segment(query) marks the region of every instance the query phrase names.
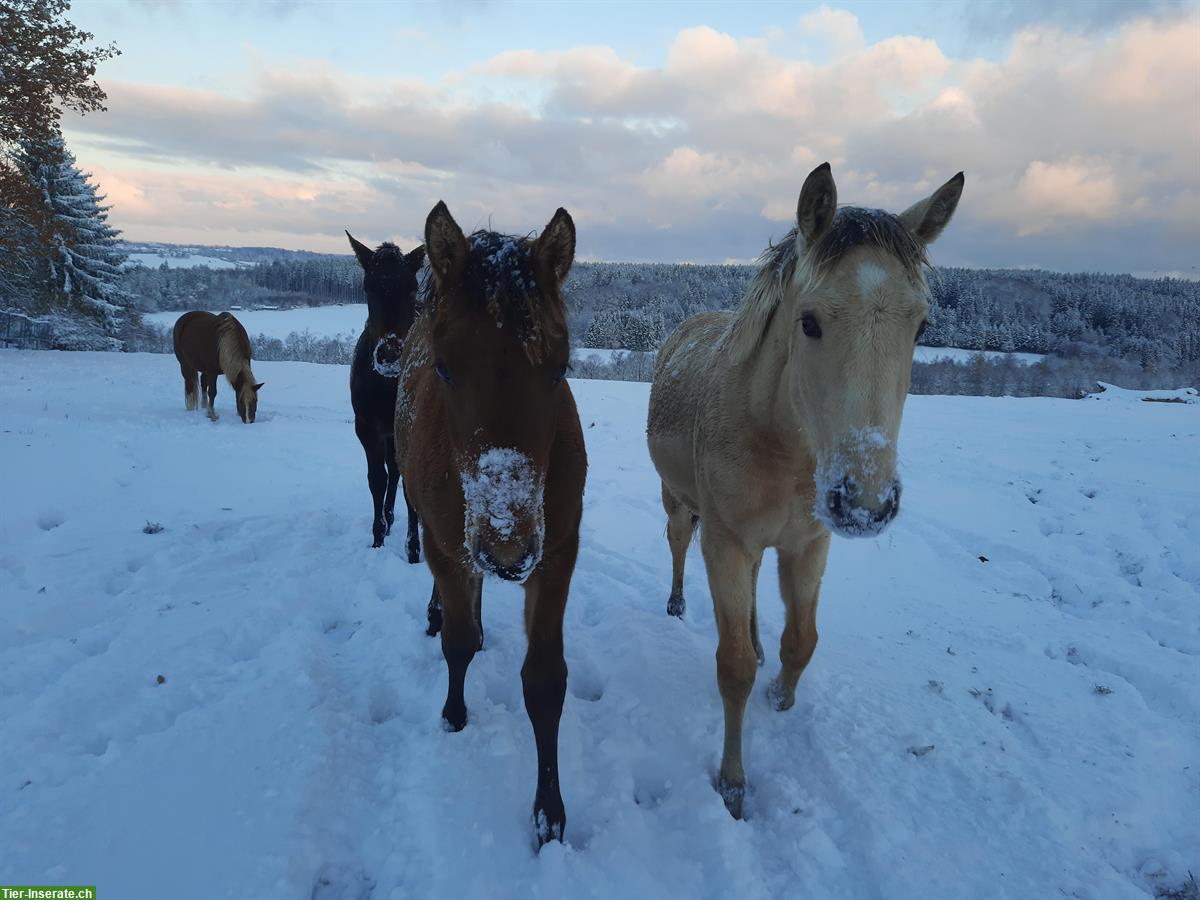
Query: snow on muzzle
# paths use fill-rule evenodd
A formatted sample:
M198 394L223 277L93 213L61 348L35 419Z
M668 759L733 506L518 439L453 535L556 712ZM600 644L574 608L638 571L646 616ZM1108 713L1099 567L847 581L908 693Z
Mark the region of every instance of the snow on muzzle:
M840 448L819 458L814 477L816 489L813 516L832 532L844 537L873 537L882 533L898 513L901 493L900 481L895 477L895 445L876 427L852 430L843 441Z
M483 452L475 462L462 466L462 483L464 499L464 545L469 558L479 573L517 582L526 580L541 560L544 535L544 474L537 471L529 457L511 448L495 448Z

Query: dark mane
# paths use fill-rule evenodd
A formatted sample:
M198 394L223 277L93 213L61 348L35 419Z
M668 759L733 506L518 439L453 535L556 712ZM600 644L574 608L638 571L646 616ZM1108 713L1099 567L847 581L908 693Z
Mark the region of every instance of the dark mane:
M838 208L832 224L811 248L806 248L803 257L812 285L818 283L853 249L860 246L871 246L882 250L897 259L913 282L920 282L929 263L926 248L900 221L898 217L884 210L849 206ZM802 260L798 257L797 228L793 227L779 243L769 246L760 257L760 275L767 274L774 280L781 278L783 284L790 283L798 265Z
M919 282L929 263L925 245L920 241L902 224L897 216L883 210L857 207L843 207L838 210L831 226L808 252L811 264L820 278L842 260L849 251L859 246L872 246L882 250L898 260L912 280Z
M491 315L499 328L508 325L514 327L531 361L538 362L546 351L548 340L566 332L565 310L556 284L542 285L537 277L532 256L533 239L480 230L467 236L469 251L464 275L460 285L459 296L476 298ZM439 306L436 279L428 278L422 288L422 307L436 312Z

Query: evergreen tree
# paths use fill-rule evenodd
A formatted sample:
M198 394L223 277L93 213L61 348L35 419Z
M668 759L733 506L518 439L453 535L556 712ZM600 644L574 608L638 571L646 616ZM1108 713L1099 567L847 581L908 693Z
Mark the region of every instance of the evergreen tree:
M87 175L79 170L74 157L58 136L48 140L25 143L18 159L19 167L36 191L41 207L37 240L39 250L35 283L43 309L85 312L111 329L121 323L120 307L130 302L120 283L120 268L127 256L118 247L119 232L107 223L108 208Z
M65 18L70 6L67 0L0 0L0 307L24 298L34 275L29 252L43 223L38 219L43 207L17 162L25 142L45 140L59 133L59 121L64 108L83 114L103 110L104 92L94 80L97 65L119 53L114 46L91 47L92 35L75 27Z

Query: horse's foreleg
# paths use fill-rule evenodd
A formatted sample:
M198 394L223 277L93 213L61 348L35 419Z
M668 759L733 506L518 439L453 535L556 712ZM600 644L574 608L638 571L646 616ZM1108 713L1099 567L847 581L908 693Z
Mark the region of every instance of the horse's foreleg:
M449 730L459 731L467 724L467 714L464 693L466 672L479 646L479 636L476 623L475 609L480 580L478 576L466 574L452 561L443 556L427 542L427 558L435 579L437 593L441 600L442 612L441 636L443 653L448 669L448 691L442 714Z
M386 438L386 447L384 455L384 460L387 472L387 488L383 506L383 513L386 525L386 532L390 535L392 526L394 522L394 510L400 475L399 467L395 457L394 438L390 433Z
M563 619L577 545L577 535L569 547L544 560L526 584L526 600L525 609L528 650L521 672L526 709L534 732L537 755L537 783L532 815L535 837L539 847L551 840L562 840L565 828L565 812L560 791L557 749L559 727L567 683L567 669L563 652Z
M698 520L679 500L672 495L664 482L662 486L662 496L664 508L668 516L667 534L672 558L672 584L667 606L667 613L681 618L686 608L683 592L683 581L687 550L693 537Z
M779 573L781 594L786 607L786 620L780 644L781 671L768 687L768 696L774 708L781 711L789 709L794 703L797 682L814 653L818 638L816 618L820 585L826 562L830 541L829 532L823 533L797 549L779 551Z
M388 530L384 512L384 504L388 481L384 458L377 445L373 442L367 451L368 471L368 481L373 503L373 516L372 520L373 548L383 547L385 536Z
M745 790L745 776L742 761L742 735L745 706L755 680L757 665L752 629L754 598L752 575L761 559L761 550L752 551L742 545L736 536L724 529L707 526L701 540L719 634L717 654L717 679L724 706L725 718L724 748L718 788L731 815L740 820Z

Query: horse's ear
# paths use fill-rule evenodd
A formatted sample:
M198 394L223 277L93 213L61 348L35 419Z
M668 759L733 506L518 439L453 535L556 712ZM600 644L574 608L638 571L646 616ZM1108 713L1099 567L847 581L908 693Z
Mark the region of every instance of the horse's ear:
M362 268L367 269L371 263L374 253L370 248L356 240L347 230L346 234L355 255Z
M425 248L428 254L432 269L439 280L451 277L465 265L468 254L468 247L466 239L461 229L451 215L444 201L439 201L427 217L425 228Z
M415 273L419 271L425 260L426 252L424 245L420 245L405 255L405 260L410 270Z
M914 236L925 244L933 242L947 225L956 209L965 183L964 172L959 172L930 196L918 202L899 215L899 219Z
M825 162L812 171L807 177L800 192L797 210L797 225L806 246L810 246L828 228L836 213L837 201L837 192L829 163Z
M574 259L576 240L576 232L572 218L564 208L559 208L535 243L533 252L536 259L551 270L560 285L569 273Z
M265 382L263 383L258 383L254 385L253 384L253 388L256 393L264 386Z

